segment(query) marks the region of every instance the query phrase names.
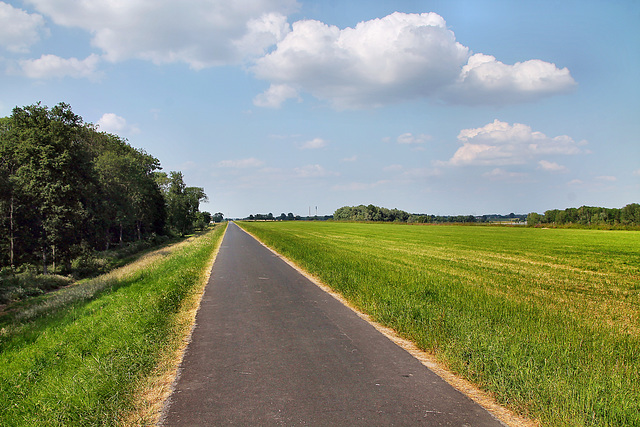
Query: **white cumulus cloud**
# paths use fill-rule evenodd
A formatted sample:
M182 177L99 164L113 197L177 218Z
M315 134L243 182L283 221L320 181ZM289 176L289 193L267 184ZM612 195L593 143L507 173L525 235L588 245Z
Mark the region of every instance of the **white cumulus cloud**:
M396 12L385 17L359 23L353 28L342 29L313 20L304 20L293 23L291 31L277 44L276 49L258 60L252 69L256 77L269 81L274 85L283 85L295 89L297 93L304 91L319 99L328 101L336 108L362 108L421 98L432 98L454 103L477 104L499 104L523 102L571 90L576 85L567 68L558 69L555 65L541 60L533 59L507 66L490 55L472 54L469 48L457 42L454 33L447 28L445 20L436 13L410 14Z
M23 53L28 51L30 46L34 44L40 40L41 36L50 34L48 30L45 26L44 18L38 14L31 14L21 9L16 8L4 2L0 2L0 46L11 52Z
M64 77L96 79L100 77L100 73L96 69L101 58L97 55L93 54L84 59L70 58L62 58L57 55L46 54L37 59L20 60L19 63L22 73L27 77L37 79L64 78Z
M127 123L126 119L113 113L104 113L97 123L101 131L117 134L124 133L131 133L135 134L140 132L138 128Z
M481 54L475 54L469 58L468 62L462 69L457 83L446 90L446 98L452 101L467 104L505 104L530 101L550 95L564 93L572 90L576 84L567 68L558 69L554 64L535 59L517 63L513 65L507 65L497 60L492 56Z
M328 100L340 108L379 105L394 101L432 94L443 86L454 82L468 57L468 49L455 41L455 35L447 29L444 19L435 13L413 14L395 13L383 18L359 23L355 28L340 29L314 20L306 20L295 22L292 30L277 46L276 50L258 60L253 70L258 78L268 80L275 84L285 84L310 93L317 98Z
M183 0L179 2L168 0L25 0L58 25L84 29L92 34L92 44L102 50L108 61L120 61L133 58L147 60L158 64L182 62L195 69L212 66L240 63L246 56L263 54L267 48L279 41L290 28L286 20L286 14L297 9L296 0Z
M577 143L570 137L566 135L549 137L540 132L534 131L527 125L515 123L513 125L497 120L480 128L463 129L458 136L458 140L462 145L447 163L454 166L475 165L485 165L498 166L524 164L537 157L551 155L572 155L581 153L580 145L585 142ZM542 163L541 166L554 167L549 163Z

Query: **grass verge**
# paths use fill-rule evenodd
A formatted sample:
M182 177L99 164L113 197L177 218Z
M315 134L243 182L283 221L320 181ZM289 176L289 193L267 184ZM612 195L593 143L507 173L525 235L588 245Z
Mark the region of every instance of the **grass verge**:
M113 425L147 425L153 423L158 412L160 397L149 392L171 368L190 328L194 311L204 287L215 249L219 246L225 227L221 225L202 235L148 254L135 262L105 275L51 293L4 316L0 321L0 426Z
M635 232L615 232L494 227L417 226L378 224L273 222L269 223L241 223L242 227L343 295L354 306L434 355L454 372L468 379L494 395L498 402L545 425L602 426L640 425L640 236Z

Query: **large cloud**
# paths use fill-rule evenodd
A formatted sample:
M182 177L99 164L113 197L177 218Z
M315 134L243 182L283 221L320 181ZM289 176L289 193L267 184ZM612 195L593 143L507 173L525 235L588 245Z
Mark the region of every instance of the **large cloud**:
M453 83L469 55L467 48L456 42L454 34L446 28L445 21L435 13L415 14L395 13L383 18L360 23L354 28L341 29L313 20L299 21L293 24L293 30L279 43L275 51L258 60L253 70L258 78L269 80L274 84L285 85L308 92L319 98L329 100L339 107L355 107L367 105L377 105L397 100L433 94L443 86Z
M563 155L573 155L582 152L579 146L584 143L576 143L571 137L564 135L553 137L549 137L540 132L533 131L531 127L523 124L516 123L512 125L497 120L480 128L464 129L458 134L458 140L463 144L446 164L457 166L474 165L497 166L523 164L544 156ZM549 169L553 168L553 163L547 161L540 164L543 168Z
M37 14L30 14L20 9L15 8L7 3L0 2L0 45L9 51L18 53L27 52L30 46L40 40L41 35L48 34L43 17Z
M211 66L237 63L248 55L262 55L266 49L279 41L289 29L285 14L297 8L295 0L185 0L178 2L167 0L26 0L41 13L49 17L58 25L81 28L93 33L92 43L103 51L107 60L118 61L133 58L149 60L157 64L177 62L183 62L195 69Z
M473 104L498 104L522 102L570 90L576 84L567 69L558 69L555 65L539 60L531 60L508 66L487 55L473 54L469 49L456 41L454 33L447 28L445 20L435 13L407 14L397 12L383 18L359 23L355 28L340 29L314 20L305 20L294 23L293 28L271 53L258 60L252 70L258 78L271 81L272 87L287 88L287 96L274 97L268 96L273 89L255 100L257 105L277 106L286 99L295 97L293 90L307 92L320 99L329 100L336 108L353 108L375 106L418 98L433 98L449 102ZM263 102L267 97L272 103Z

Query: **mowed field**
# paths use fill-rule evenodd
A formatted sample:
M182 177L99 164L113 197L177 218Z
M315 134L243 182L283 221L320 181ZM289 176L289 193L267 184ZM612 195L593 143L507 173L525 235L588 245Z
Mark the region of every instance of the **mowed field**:
M545 425L640 425L640 232L476 226L426 226L324 222L241 222L241 226L347 298L353 305L433 354L453 371L493 394L498 402Z

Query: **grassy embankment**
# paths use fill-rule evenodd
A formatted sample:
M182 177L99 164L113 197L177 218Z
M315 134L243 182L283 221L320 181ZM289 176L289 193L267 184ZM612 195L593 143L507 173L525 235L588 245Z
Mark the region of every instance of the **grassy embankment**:
M147 425L153 421L162 399L157 389L166 388L171 379L170 375L191 324L212 258L226 227L220 224L210 232L151 253L129 265L102 276L50 293L35 303L27 304L0 319L0 426L92 425Z
M582 426L587 425L622 426L640 425L640 234L636 232L609 232L585 230L553 230L499 227L417 226L386 224L259 222L240 225L342 294L357 307L433 354L451 369L493 394L499 402L524 415L537 419L544 425Z

